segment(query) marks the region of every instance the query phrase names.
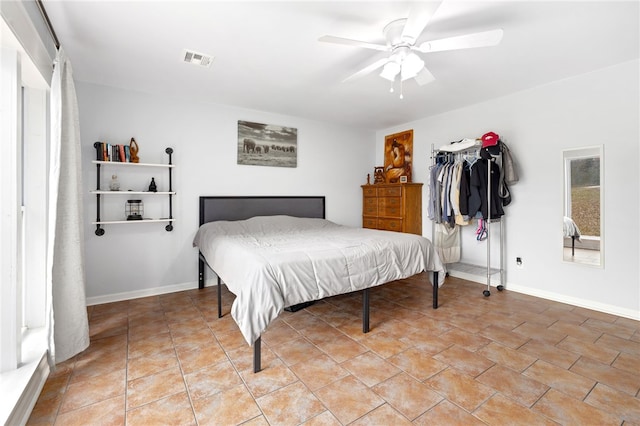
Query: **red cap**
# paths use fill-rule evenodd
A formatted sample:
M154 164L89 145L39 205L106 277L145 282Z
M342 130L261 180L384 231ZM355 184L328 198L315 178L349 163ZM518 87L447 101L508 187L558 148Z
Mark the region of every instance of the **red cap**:
M482 136L482 146L483 148L497 145L500 136L493 132L488 132Z

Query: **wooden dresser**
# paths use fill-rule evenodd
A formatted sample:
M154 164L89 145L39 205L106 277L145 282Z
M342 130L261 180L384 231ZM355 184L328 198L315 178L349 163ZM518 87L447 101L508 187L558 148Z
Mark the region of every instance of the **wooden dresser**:
M395 184L382 184L362 185L363 193L363 228L367 228L402 232L422 235L422 183L397 183Z

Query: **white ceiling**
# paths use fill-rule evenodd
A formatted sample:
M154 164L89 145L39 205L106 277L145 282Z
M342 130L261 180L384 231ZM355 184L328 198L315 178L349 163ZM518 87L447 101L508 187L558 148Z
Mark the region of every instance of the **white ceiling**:
M390 83L374 73L357 80L341 83L345 78L381 57L385 53L367 49L317 42L318 37L326 34L384 44L383 27L392 20L407 17L414 3L402 1L301 1L283 2L261 1L75 1L45 0L44 4L60 41L71 60L76 80L138 91L303 117L373 129L382 129L633 59L639 58L639 1L469 1L445 0L434 15L418 42L497 28L504 28L504 38L499 46L420 55L437 81L421 87L412 80L404 83L404 100L389 92ZM181 62L184 48L215 56L210 69Z

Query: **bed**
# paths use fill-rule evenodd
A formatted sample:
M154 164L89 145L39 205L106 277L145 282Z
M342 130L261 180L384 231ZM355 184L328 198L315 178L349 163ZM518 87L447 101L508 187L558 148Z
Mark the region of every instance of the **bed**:
M576 223L569 217L563 215L563 234L565 238L571 238L572 257L575 255L575 242L576 240L580 241L580 235L581 237L580 231Z
M223 281L236 298L230 311L245 339L254 349L254 372L260 371L260 335L285 308L300 306L326 297L358 291L363 293L363 332L369 332L369 288L427 271L433 271L433 309L438 307L438 288L444 281L443 265L428 239L417 235L342 226L325 220L325 197L199 197L200 225L192 244L199 249L199 287L204 288L205 263L213 270L218 278L218 316L221 316L221 285Z

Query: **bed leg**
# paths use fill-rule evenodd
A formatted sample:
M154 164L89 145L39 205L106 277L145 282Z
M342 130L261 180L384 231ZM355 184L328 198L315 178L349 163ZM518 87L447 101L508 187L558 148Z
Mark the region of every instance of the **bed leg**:
M198 271L198 285L199 289L203 289L204 287L204 274L205 266L204 262L200 256L199 258Z
M217 278L217 294L218 314L218 318L221 318L222 316L222 312L221 303L222 305L221 298L221 280L219 276Z
M259 338L254 342L254 356L253 361L254 369L254 373L257 373L261 371L261 337L257 337Z
M363 290L363 333L368 333L370 328L369 325L369 290L368 288Z
M576 237L574 236L570 237L572 238L572 256L576 255L575 254L575 241Z
M438 307L438 286L439 280L438 282L439 277L439 273L435 270L433 273L433 309L437 309Z

